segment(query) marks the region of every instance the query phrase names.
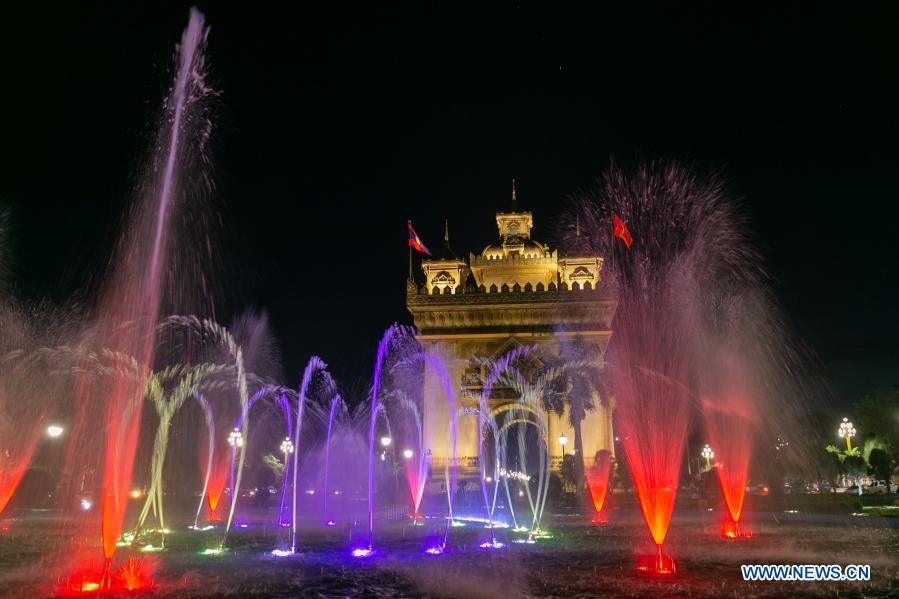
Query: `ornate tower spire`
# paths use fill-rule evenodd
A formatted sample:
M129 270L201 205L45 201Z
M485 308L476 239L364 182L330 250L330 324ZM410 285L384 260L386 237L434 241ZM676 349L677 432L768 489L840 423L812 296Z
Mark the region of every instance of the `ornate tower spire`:
M512 194L511 198L514 206L517 198L516 189L516 183L514 177L512 180Z
M449 236L448 223L448 219L446 219L445 222L445 234L444 239L447 244L449 243Z
M576 217L576 238L580 238L580 229L579 214L577 214Z

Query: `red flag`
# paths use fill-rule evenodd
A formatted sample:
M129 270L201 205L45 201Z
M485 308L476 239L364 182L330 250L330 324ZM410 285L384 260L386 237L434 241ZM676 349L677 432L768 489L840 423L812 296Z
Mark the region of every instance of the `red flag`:
M431 255L428 249L424 245L415 231L410 222L407 223L408 231L408 245L415 249L417 251L424 254Z
M631 247L633 240L624 222L620 219L618 215L613 213L613 236L621 238L628 249Z

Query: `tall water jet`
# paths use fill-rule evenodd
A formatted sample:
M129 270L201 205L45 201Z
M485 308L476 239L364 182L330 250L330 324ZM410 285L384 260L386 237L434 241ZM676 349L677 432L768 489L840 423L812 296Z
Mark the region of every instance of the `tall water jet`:
M154 362L155 330L162 308L164 279L162 272L171 252L170 220L183 198L182 188L185 177L182 166L191 162L184 157L191 149L191 135L200 130L208 134L208 123L202 117L201 102L210 92L204 81L205 69L203 52L208 32L202 14L192 9L189 22L178 48L177 73L169 96L166 102L158 139L157 151L117 252L111 276L104 286L97 309L99 323L92 336L103 345L132 357L138 376L114 375L106 389L91 389L89 384L78 385L79 403L86 406L94 395L102 394L105 406L81 413L84 419L79 425L95 431L95 423L87 422L88 414L104 413L105 446L103 456L102 495L102 541L105 566L101 586L109 587L111 583L110 566L125 515L140 424L141 408L147 378ZM82 437L91 433L87 430L82 430Z
M696 351L704 331L697 307L713 305L722 282L742 276L738 269L753 254L740 231L741 224L719 181L715 177L700 178L674 163L642 165L630 174L613 165L600 181L598 192L581 197L577 219L586 225L588 243L609 260L620 295L615 334L610 350L613 362L612 377L618 403L616 414L620 437L645 520L658 550L648 569L660 574L674 573L674 563L661 552L674 505L691 406L697 397L692 385L697 378Z

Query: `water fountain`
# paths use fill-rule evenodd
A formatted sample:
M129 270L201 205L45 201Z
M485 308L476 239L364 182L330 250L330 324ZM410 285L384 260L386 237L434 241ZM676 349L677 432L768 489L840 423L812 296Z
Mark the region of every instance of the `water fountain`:
M328 501L330 488L329 481L331 439L334 428L335 416L340 412L346 414L346 405L339 394L335 394L331 400L328 414L325 444L325 456L323 478L323 498L322 515L326 526L333 526L337 523L330 517L328 509Z
M104 568L99 587L110 588L112 584L111 564L125 515L140 424L141 406L146 377L153 364L155 352L155 328L162 309L164 272L172 247L169 222L185 199L179 186L184 176L182 165L188 163L183 154L192 151L192 136L198 127L207 127L202 118L202 100L210 93L204 82L204 62L203 51L208 31L201 13L192 9L189 22L179 45L176 77L166 104L159 133L158 154L153 159L114 260L111 276L106 281L96 308L98 319L90 336L101 344L133 357L138 377L117 374L101 389L89 389L89 385L83 385L80 401L91 409L82 413L78 426L93 428L87 414L104 413L103 426L106 438L103 454L101 520ZM104 405L95 405L97 397Z
M296 553L296 545L298 522L298 492L299 452L301 451L300 436L304 419L304 415L308 396L314 375L320 372L326 372L327 365L317 356L312 356L305 367L298 394L297 409L295 418L292 445L297 454L293 462L292 477L291 535L290 554Z
M297 390L288 389L253 370L251 341L206 318L162 315L178 309L178 293L167 288L176 242L170 223L184 206L189 154L205 144L203 100L212 93L204 82L203 50L208 31L199 12L193 11L179 48L176 78L166 104L155 157L88 326L76 334L41 339L20 313L0 313L0 405L19 430L0 430L9 446L0 464L0 513L17 487L53 412L53 403L35 400L12 405L11 397L63 397L62 388L75 388L74 419L65 471L81 473L92 459L102 468L101 525L103 572L80 577L71 590L134 590L150 586L148 569L131 557L117 572L111 567L117 545L137 550L153 517L161 541L142 548L166 549L172 486L166 475L170 442L187 405L201 416L189 441L196 451L202 488L193 528L199 531L203 505L221 530L221 542L202 553L219 555L253 511L241 494L253 432L263 408L276 412L277 436L253 441L281 454L275 557L295 556L304 514L300 493L314 494L321 480L321 517L327 528L344 521L351 538L356 519L352 507L339 515L332 494L356 485L367 492L367 544L352 551L359 558L375 553L375 525L391 495L378 487L377 470L403 472L413 526L426 518L442 521L442 541L425 552L440 556L449 550L450 529L464 519L486 525L491 537L476 539L482 549L503 549L501 490L515 530L528 533L524 544L548 536L542 527L551 479L549 426L556 384L571 389L570 377L587 369L588 359L564 357L561 363L534 371L535 347L517 347L492 360L482 359L489 372L473 407L462 408L447 364L437 353L426 353L410 328L390 326L378 344L371 387L362 406L351 413L320 357L310 357ZM744 226L714 179L698 179L679 166L646 166L629 175L613 167L601 195L583 200L578 209L594 253L605 256L621 297L608 372L614 384L621 453L636 487L637 501L655 547L652 555L638 557L638 569L657 575L674 575L677 566L664 548L676 499L687 432L693 412L700 413L717 455L716 472L728 511L724 535L733 538L749 536L743 526L744 497L761 413L770 409L785 376L776 342L779 326L767 294L749 292L766 284L756 259L741 231ZM459 418L477 411L477 458L484 515L462 515L456 504ZM603 450L585 472L597 522L603 522L613 458ZM141 431L152 432L148 469L146 495L129 538L120 533L129 520L128 495L143 473L138 444ZM447 427L436 433L425 428L425 392L435 396L448 415ZM440 449L446 503L427 491L432 465L431 449ZM610 235L611 214L620 214L635 232L635 247L626 247ZM521 485L528 505L516 515L509 483ZM496 410L493 394L501 387L516 399ZM97 429L90 417L102 413L102 443L88 442ZM195 487L184 491L193 514ZM52 360L60 378L44 377ZM403 536L425 534L403 526ZM360 475L351 472L351 461L359 461ZM321 451L323 470L312 463ZM191 341L174 342L175 331ZM316 531L332 540L336 531ZM425 390L425 377L437 383ZM193 465L192 452L182 461Z
M391 345L399 341L406 333L405 329L395 324L386 330L379 343L376 358L370 397L370 416L368 440L369 444L368 459L368 546L354 549L352 554L357 557L369 557L374 551L374 466L374 451L376 439L376 427L378 414L383 411L383 405L379 394L382 382L382 373Z
M608 488L611 469L611 455L609 451L604 450L597 453L591 466L587 469L586 480L595 514L591 522L599 524L606 523L607 520L602 510L605 504Z
M0 428L3 450L0 460L0 514L2 514L21 481L42 437L49 436L55 443L65 431L61 427L56 435L49 427L55 409L54 400L61 395L61 381L44 376L53 358L47 352L36 349L45 343L53 344L67 328L47 306L39 306L31 310L10 302L0 304L0 411L3 423Z
M772 401L784 389L796 359L784 337L761 264L747 236L748 224L718 178L698 176L676 163L645 164L628 173L614 165L602 179L599 192L581 197L577 227L584 223L590 249L608 257L620 295L610 369L617 399L618 432L646 523L657 548L655 556L641 561L644 568L659 574L674 573L674 563L662 551L676 497L686 434L692 410L699 408L705 416L708 431L726 454L718 473L733 520L739 521L748 469L756 410ZM633 246L613 235L613 216L622 220L633 235ZM796 410L795 401L783 409Z

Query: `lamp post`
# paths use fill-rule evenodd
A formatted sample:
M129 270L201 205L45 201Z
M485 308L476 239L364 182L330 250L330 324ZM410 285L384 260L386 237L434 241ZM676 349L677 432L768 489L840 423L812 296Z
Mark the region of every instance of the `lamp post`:
M708 444L705 444L701 452L701 456L705 458L707 463L707 468L711 469L711 459L715 456L713 451Z
M290 453L291 455L294 451L294 447L292 441L287 437L281 442L280 448L285 457L285 469L286 467L287 461Z
M228 436L228 443L232 449L230 472L229 478L231 487L232 499L232 505L233 505L235 489L234 484L234 477L236 454L237 449L243 447L244 441L241 431L235 427Z
M568 441L568 438L564 433L559 436L558 440L561 446L562 450L562 456L564 457L565 453L565 449Z
M238 428L234 428L234 430L229 434L228 441L229 445L233 448L243 447L243 439L242 434Z
M844 417L838 431L838 436L846 439L847 453L852 451L851 443L851 438L856 435L856 430L853 424Z

